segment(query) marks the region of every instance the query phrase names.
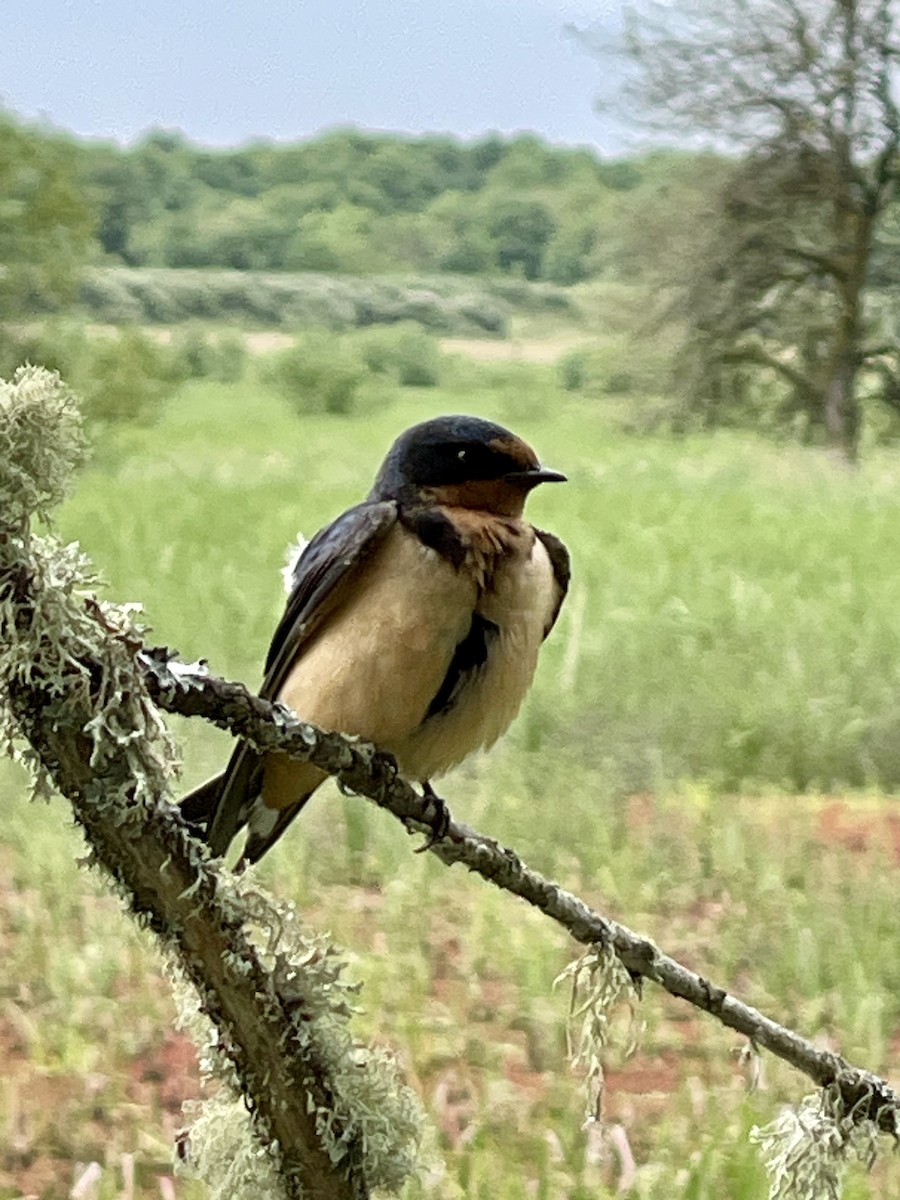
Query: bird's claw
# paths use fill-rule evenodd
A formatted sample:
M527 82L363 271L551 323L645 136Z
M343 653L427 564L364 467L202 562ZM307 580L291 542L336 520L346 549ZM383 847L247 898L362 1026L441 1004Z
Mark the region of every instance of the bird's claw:
M449 809L445 801L435 793L430 783L426 781L423 785L423 796L433 804L435 811L434 819L430 824L430 830L424 843L416 849L415 853L425 853L446 836L450 826L451 816Z

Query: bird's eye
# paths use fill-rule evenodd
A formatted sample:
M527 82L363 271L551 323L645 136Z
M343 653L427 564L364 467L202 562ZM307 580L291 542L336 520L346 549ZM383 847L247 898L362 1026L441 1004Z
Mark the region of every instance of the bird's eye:
M457 458L462 461L466 459L466 453L467 453L465 449L460 449L457 453Z

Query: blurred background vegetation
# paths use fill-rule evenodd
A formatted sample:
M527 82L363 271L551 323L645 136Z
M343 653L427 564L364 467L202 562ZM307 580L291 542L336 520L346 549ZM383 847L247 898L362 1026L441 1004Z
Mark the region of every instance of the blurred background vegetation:
M758 138L745 156L670 148L607 162L590 149L553 146L532 134L471 140L338 129L293 145L261 141L226 150L195 145L177 131L153 129L130 146L75 139L6 114L0 118L0 174L5 196L0 241L0 370L28 358L58 366L85 394L91 413L108 420L126 383L143 418L166 388L198 372L235 377L246 332L276 330L334 332L413 322L435 336L515 338L531 316L542 328L575 331L577 343L560 367L563 387L590 396L629 396L625 424L636 429L742 428L834 447L851 462L872 442L894 441L900 431L900 351L897 340L895 243L900 212L891 169L878 176L880 158L892 161L900 128L886 118L841 134L854 151L845 165L837 148L819 144L834 120L826 84L801 106L804 123ZM644 102L662 108L702 89L685 42L683 77ZM721 112L707 99L680 124L722 123ZM718 79L722 111L765 104L752 96L728 106L728 79ZM639 47L660 59L666 44ZM858 80L861 100L872 80ZM861 49L877 54L871 37Z
M442 789L460 816L517 847L530 861L749 1001L877 1071L895 1071L900 1040L900 905L900 627L900 467L898 463L896 130L827 166L828 95L793 91L787 124L727 153L659 148L617 162L528 135L471 139L337 130L305 141L213 150L157 128L125 148L0 116L0 376L27 360L57 368L81 396L94 450L59 523L97 561L115 599L143 601L154 638L253 685L282 602L277 572L298 528L307 535L363 494L389 441L408 424L439 412L472 411L514 427L571 483L533 501L533 519L563 536L574 554L574 586L521 717L496 751L465 765ZM638 1054L609 1058L607 1138L581 1128L580 1094L564 1065L566 999L550 989L571 951L552 927L409 850L408 839L360 801L323 793L260 869L261 878L352 949L364 987L360 1029L397 1048L435 1123L435 1166L408 1188L408 1197L753 1199L766 1187L748 1131L806 1088L788 1069L767 1060L752 1093L726 1033L648 992ZM202 1197L202 1187L171 1180L171 1144L182 1102L197 1089L193 1051L177 1031L151 946L76 862L83 848L58 807L28 806L22 775L2 764L0 1059L0 1197L62 1200L92 1161L96 1200ZM851 401L837 428L827 406L843 300L862 249ZM224 736L183 722L186 788L218 768L229 750ZM683 45L658 97L702 125L695 61ZM896 1161L849 1175L849 1200L897 1195ZM727 43L744 12L799 13L804 4L724 0L714 33ZM869 104L877 45L848 40ZM636 55L661 45L647 28L634 33ZM877 219L864 226L866 186L877 190ZM849 223L828 246L835 202ZM789 26L770 55L810 34Z

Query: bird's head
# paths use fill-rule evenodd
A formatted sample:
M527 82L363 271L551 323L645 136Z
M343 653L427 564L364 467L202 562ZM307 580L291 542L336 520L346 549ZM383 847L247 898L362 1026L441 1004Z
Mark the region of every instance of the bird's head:
M543 467L530 446L504 427L479 418L455 415L435 418L413 426L397 438L384 461L373 486L371 499L395 499L404 505L438 504L479 510L506 516L518 516L522 513L527 495L537 484L566 480L560 472Z

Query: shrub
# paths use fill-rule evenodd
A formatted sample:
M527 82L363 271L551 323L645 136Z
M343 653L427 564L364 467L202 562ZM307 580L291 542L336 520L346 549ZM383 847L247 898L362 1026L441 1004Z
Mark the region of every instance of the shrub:
M507 303L489 296L466 295L453 302L458 318L458 324L461 330L467 325L476 332L483 332L505 337L509 329L510 309Z
M131 422L148 423L156 417L162 403L191 372L186 358L173 347L163 345L131 326L113 334L87 335L82 328L69 322L53 321L37 328L22 331L0 326L0 377L11 377L16 367L27 362L57 371L80 397L85 420L106 423Z
M404 322L398 325L367 330L353 339L367 368L375 374L391 376L400 386L419 387L434 387L440 383L443 357L437 340L412 322Z
M501 361L494 363L478 363L478 393L491 396L491 402L499 405L504 419L514 426L523 420L533 420L545 417L557 409L560 401L560 393L554 367L547 364L512 361Z
M219 334L213 342L215 353L212 378L219 382L228 383L238 382L243 378L246 371L248 355L246 344L241 336L234 334Z
M572 392L578 392L584 390L589 378L589 367L587 354L581 348L567 352L558 362L559 381L564 390Z
M326 413L340 415L352 414L358 400L359 389L366 376L366 368L362 359L345 341L324 331L303 334L293 346L272 356L264 371L264 379L277 388L298 414Z
M135 422L145 424L151 422L158 416L163 403L185 378L176 353L169 347L161 345L136 329L128 328L111 337L103 337L88 345L88 351L80 369L75 374L73 383L82 400L82 407L87 420L105 423Z
M87 341L82 328L64 322L52 321L39 327L22 329L0 326L0 377L11 379L17 367L28 363L45 367L58 373L69 382L76 378L86 353Z
M562 288L516 280L485 280L479 284L451 275L407 278L251 271L150 268L94 268L85 272L80 291L81 302L94 319L118 324L148 322L172 324L188 320L238 320L268 327L314 327L340 329L413 321L442 334L490 333L504 335L514 306L528 312L561 311L571 309L571 300Z
M636 336L614 335L568 352L559 362L557 368L560 385L568 391L582 391L592 396L663 395L671 391L674 356L674 348L659 336L642 338Z
M211 335L201 327L193 325L176 333L173 339L172 348L176 362L176 372L186 378L207 378L218 382L229 383L239 381L244 375L247 359L246 346L242 337L228 334Z

